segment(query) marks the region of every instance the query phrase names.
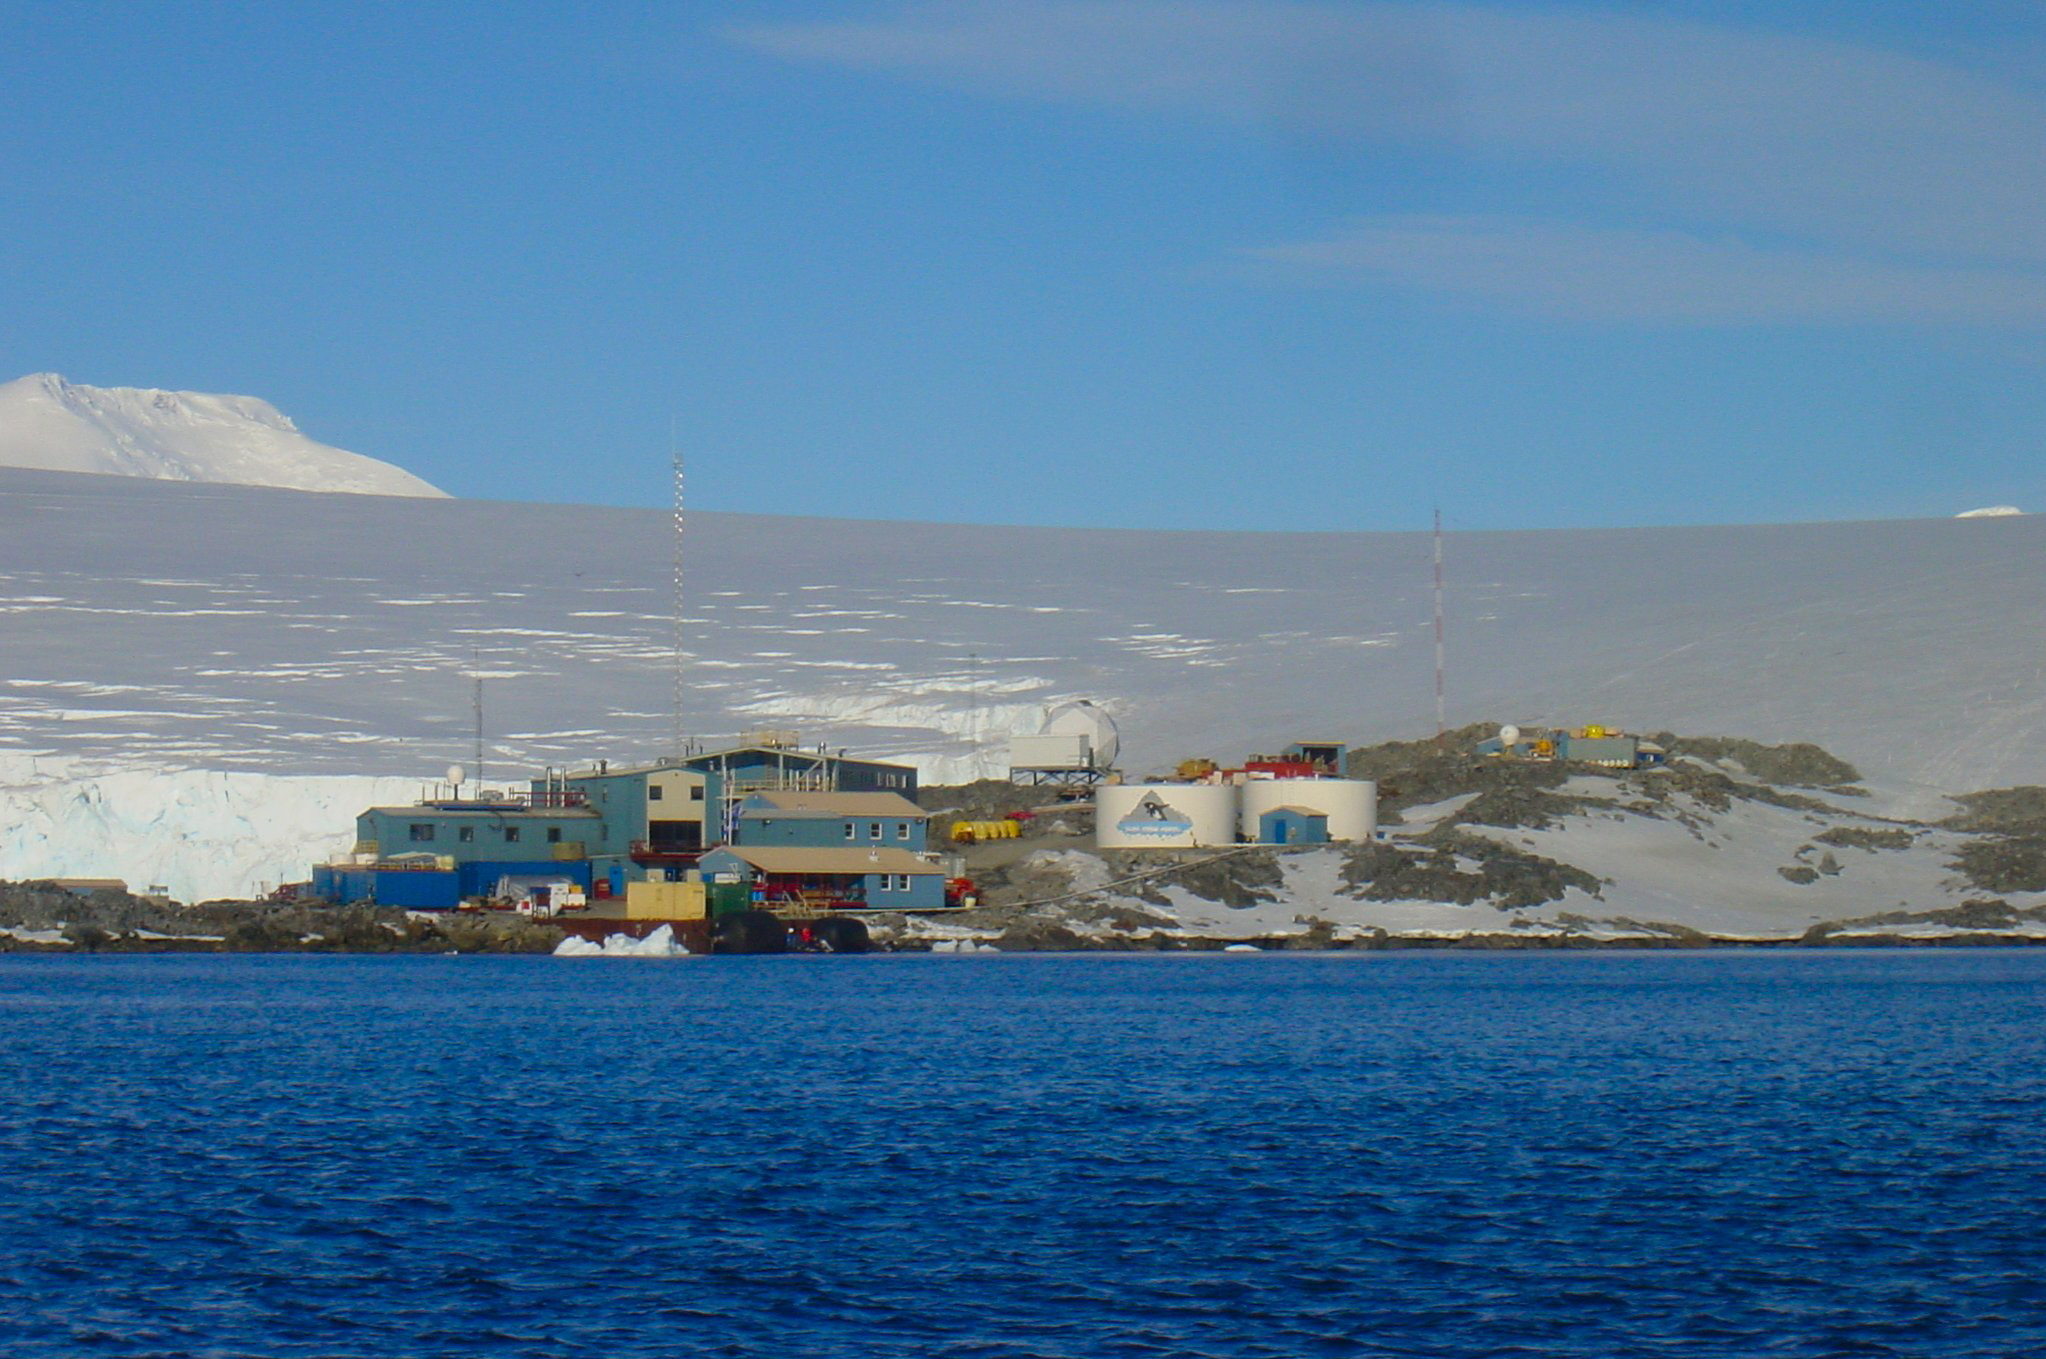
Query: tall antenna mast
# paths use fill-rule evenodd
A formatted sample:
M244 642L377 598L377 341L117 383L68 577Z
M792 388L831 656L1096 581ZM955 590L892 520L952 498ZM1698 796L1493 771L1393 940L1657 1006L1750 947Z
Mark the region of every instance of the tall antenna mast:
M678 446L674 419L671 415L671 461L673 484L672 548L673 552L672 592L673 624L671 669L672 673L672 722L671 741L673 753L679 757L684 754L685 646L683 541L685 492L684 464Z
M970 766L977 765L981 745L980 684L980 666L977 652L969 652L969 720L967 732ZM969 778L978 776L970 767Z
M1444 613L1442 516L1439 507L1434 510L1433 547L1433 620L1435 663L1435 702L1438 746L1442 743L1446 735Z
M480 795L484 782L484 731L483 674L480 668L480 649L472 647L473 706L474 726L474 787Z

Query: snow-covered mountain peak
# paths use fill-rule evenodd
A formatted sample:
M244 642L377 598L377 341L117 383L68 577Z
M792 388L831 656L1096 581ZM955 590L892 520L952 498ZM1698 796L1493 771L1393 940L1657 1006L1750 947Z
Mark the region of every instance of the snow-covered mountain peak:
M55 373L39 373L0 385L0 465L168 480L256 485L295 490L441 498L445 493L396 465L313 441L272 404L257 397L139 388L103 388L70 382Z

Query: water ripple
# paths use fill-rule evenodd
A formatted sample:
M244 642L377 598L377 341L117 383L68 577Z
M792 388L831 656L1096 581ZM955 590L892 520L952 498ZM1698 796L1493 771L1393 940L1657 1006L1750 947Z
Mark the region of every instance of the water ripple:
M2041 1161L2046 1136L2046 955L1882 954L1615 957L1029 958L736 959L687 969L563 968L543 959L0 958L0 1352L12 1356L770 1355L1069 1356L2000 1356L2046 1351Z

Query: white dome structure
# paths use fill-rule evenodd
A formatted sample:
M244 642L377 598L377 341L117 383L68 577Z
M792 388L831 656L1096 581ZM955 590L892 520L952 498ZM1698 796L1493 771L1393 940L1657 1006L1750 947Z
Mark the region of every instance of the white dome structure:
M1096 767L1105 768L1112 767L1119 752L1119 731L1113 719L1104 709L1086 700L1076 700L1058 706L1049 712L1043 732L1046 736L1085 737Z

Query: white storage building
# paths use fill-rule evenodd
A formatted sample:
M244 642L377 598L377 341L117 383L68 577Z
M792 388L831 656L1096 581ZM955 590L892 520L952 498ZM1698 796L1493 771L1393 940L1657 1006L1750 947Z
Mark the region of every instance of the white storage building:
M1240 789L1230 784L1105 784L1096 789L1096 843L1099 848L1190 848L1231 846L1237 842Z

